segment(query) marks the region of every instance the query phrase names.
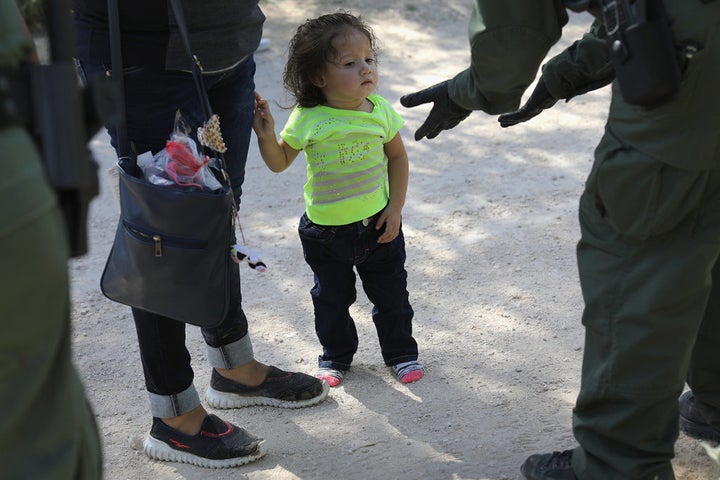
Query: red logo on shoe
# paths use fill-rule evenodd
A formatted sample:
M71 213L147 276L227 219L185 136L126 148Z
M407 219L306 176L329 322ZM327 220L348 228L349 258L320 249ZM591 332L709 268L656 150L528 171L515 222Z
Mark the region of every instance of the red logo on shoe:
M200 435L212 438L216 438L223 437L229 435L233 432L234 428L233 425L226 421L223 421L228 429L224 432L220 433L216 433L205 431L204 430L200 432Z
M176 448L183 449L188 449L191 447L178 441L171 438L170 441Z

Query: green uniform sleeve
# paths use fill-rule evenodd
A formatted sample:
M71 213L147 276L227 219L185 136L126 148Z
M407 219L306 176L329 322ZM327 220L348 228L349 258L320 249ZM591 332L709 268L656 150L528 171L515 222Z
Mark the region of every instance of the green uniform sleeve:
M561 0L475 0L468 29L471 51L471 66L450 80L448 87L449 96L458 105L470 110L481 110L492 115L517 110L523 93L534 80L541 63L551 46L557 42L561 35L562 28L569 19Z
M13 0L0 0L0 66L5 67L14 67L32 51L32 47L19 22L19 17L17 8Z
M542 77L547 89L552 96L559 99L568 99L578 95L606 85L614 78L614 70L610 61L610 53L606 43L607 37L605 30L601 23L596 20L591 27L589 32L565 50L548 61L543 67Z

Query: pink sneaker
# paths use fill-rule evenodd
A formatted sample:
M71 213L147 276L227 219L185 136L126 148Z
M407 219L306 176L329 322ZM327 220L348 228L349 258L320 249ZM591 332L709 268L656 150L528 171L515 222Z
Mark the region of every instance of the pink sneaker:
M341 382L344 376L345 371L322 367L315 370L314 377L324 381L331 387L337 387Z
M404 383L411 383L420 380L424 375L424 370L422 365L417 361L410 361L398 364L391 367L393 372L397 379Z

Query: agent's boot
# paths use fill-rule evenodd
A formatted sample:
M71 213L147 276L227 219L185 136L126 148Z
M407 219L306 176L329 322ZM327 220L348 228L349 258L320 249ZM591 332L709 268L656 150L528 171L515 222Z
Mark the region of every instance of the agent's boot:
M720 430L710 425L700 411L695 401L695 397L692 391L687 391L680 396L679 401L679 412L680 410L679 420L680 430L687 435L693 438L712 442L716 443L720 443Z
M521 467L521 472L526 479L531 480L577 480L571 465L573 450L567 450L560 452L556 452L545 454L536 454L527 458Z

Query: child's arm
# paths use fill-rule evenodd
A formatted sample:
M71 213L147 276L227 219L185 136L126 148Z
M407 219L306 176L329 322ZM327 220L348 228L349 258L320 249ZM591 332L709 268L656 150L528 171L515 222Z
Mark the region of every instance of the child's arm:
M384 146L385 153L388 159L389 192L390 196L388 204L379 217L376 228L380 229L385 224L385 232L378 238L378 243L387 243L392 241L398 236L401 224L402 216L402 211L405 201L408 184L409 170L409 164L407 154L400 133L397 133L395 137Z
M275 125L267 100L262 99L259 93L255 91L255 104L253 128L258 139L259 150L262 157L269 169L274 172L281 172L288 168L297 156L299 152L288 145L282 139L277 140L274 129Z

